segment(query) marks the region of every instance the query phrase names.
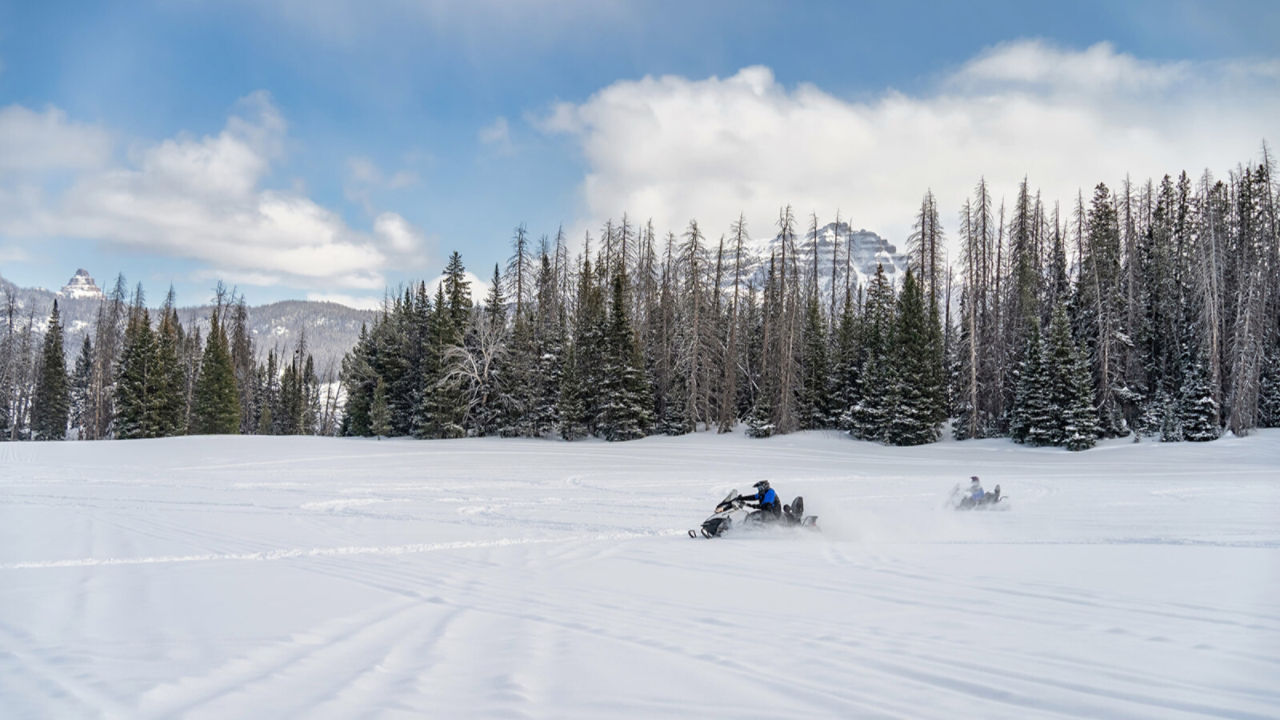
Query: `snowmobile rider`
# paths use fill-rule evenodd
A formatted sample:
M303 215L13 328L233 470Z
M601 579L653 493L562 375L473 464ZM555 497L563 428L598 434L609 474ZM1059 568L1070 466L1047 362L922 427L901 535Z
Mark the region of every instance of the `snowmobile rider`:
M981 502L985 496L985 492L982 487L978 476L971 476L971 484L969 488L970 499L974 502Z
M776 492L770 487L770 483L766 479L753 484L758 493L747 496L742 496L743 500L747 502L748 507L756 508L762 519L767 520L774 520L782 518L782 505ZM756 504L750 504L753 500Z

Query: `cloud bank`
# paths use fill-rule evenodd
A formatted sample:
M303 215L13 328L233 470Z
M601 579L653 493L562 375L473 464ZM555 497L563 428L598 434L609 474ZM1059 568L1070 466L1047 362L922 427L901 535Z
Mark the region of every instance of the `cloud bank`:
M298 192L265 187L274 163L282 158L287 125L267 94L260 91L241 100L219 134L200 137L181 136L131 148L124 163L113 163L110 136L100 128L72 123L56 108L39 113L17 105L0 110L0 233L15 238L73 238L102 241L151 254L200 261L206 267L200 272L251 285L281 284L300 288L382 290L385 271L414 257L422 251L424 234L395 212L378 213L369 232L351 228L338 214ZM58 171L71 177L59 183L51 180Z
M1273 61L1155 62L1120 53L1106 43L1075 51L1028 39L991 48L940 78L931 91L914 96L891 90L864 102L839 98L807 83L786 89L765 66L746 67L729 78L647 77L613 83L580 103L560 103L534 121L543 132L569 135L579 146L587 168L579 190L583 213L576 230L599 228L607 217L653 218L659 227L679 230L695 217L709 234L724 230L744 210L754 237L772 235L779 206L790 203L803 218L813 211L830 220L839 209L852 223L903 241L925 190L932 188L940 203L944 228L953 229L964 198L984 175L996 194L1010 197L1024 175L1052 201L1068 202L1100 181L1116 183L1129 174L1139 180L1185 169L1195 175L1207 168L1220 174L1258 155L1261 140L1280 137L1280 63Z

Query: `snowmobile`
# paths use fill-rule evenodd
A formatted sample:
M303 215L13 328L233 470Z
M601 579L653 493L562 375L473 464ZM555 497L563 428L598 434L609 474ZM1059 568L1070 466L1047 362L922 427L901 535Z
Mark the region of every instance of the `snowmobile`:
M992 492L985 492L980 499L976 499L965 489L958 485L953 489L951 497L951 505L957 510L994 509L1003 500L1007 500L1007 496L1002 495L998 483ZM1004 504L1001 508L1008 507Z
M699 534L707 539L721 536L735 526L775 524L786 527L803 527L817 530L817 516L804 516L804 498L797 496L790 505L785 505L782 516L776 520L765 519L765 515L758 512L750 512L746 506L745 501L737 490L731 490L699 528L687 530L689 537L696 538Z

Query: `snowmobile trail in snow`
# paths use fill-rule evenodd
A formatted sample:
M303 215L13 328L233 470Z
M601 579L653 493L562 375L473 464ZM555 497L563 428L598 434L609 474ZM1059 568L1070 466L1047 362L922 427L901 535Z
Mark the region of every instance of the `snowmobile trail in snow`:
M102 443L25 443L0 445L0 704L4 717L554 717L1245 718L1280 717L1280 442L1280 431L1204 444L1106 443L1085 453L1025 448L994 440L891 449L820 431L758 440L707 434L615 444L492 439L422 442L308 438L208 437ZM692 543L685 535L731 490L745 491L762 478L821 517L822 533L774 527ZM999 512L955 512L946 503L950 488L976 474L1015 500Z

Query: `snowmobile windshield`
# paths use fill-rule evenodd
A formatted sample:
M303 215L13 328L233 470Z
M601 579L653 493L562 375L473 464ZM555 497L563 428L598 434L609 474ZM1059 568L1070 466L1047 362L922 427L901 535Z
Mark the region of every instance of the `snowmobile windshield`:
M727 503L739 497L740 496L739 492L735 489L730 491L723 500L721 504Z

